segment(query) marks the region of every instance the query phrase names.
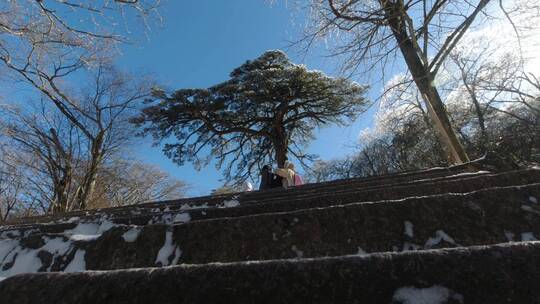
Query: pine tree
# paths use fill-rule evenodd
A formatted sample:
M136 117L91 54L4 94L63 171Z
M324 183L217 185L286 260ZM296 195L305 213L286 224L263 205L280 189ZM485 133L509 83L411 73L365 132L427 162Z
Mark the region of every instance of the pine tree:
M142 134L152 134L156 145L174 136L177 141L165 143L164 153L175 162L181 165L190 160L198 167L208 164L214 156L217 160L217 168L224 168L225 177L240 182L258 172L262 165L275 161L280 168L290 156L302 163L312 160L314 156L304 153L304 147L314 138L314 129L331 123L345 126L366 109L368 102L363 96L367 88L343 78L332 78L319 71L309 70L304 66L292 63L282 51L268 51L255 60L248 61L230 73L230 79L208 88L198 89L180 89L169 95L162 91L156 91L157 103L143 109L142 114L132 121L144 128Z

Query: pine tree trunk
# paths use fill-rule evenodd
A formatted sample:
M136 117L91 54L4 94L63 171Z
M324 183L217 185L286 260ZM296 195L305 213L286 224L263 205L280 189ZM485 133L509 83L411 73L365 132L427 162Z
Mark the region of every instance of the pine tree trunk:
M288 144L288 138L287 133L283 125L283 119L288 108L288 103L284 101L279 105L278 110L276 114L276 119L274 122L274 137L273 142L275 150L275 159L279 168L284 168L287 160Z
M281 145L276 146L275 152L275 156L278 168L284 168L285 164L285 163L287 160L287 148L283 144L279 144Z
M281 127L280 127L276 129L275 134L276 135L274 141L275 155L275 159L279 168L284 168L285 164L287 160L287 137L285 133L285 130Z

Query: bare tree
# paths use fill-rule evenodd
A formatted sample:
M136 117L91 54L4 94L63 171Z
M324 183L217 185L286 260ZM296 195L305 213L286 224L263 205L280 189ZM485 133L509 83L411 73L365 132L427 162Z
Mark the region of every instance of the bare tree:
M489 19L488 4L498 5L512 25L511 17L516 11L510 12L504 5L502 1L498 2L487 0L471 2L452 0L436 0L414 1L390 0L367 1L361 0L312 0L312 7L314 14L314 29L306 39L310 41L318 37L324 37L335 31L348 33L341 46L337 48L335 54L350 54L348 62L349 68L354 68L363 63L372 63L371 70L379 63L385 64L398 49L402 56L438 131L441 140L447 149L452 162L460 163L469 160L467 155L454 131L438 90L434 81L441 68L452 51L475 22ZM529 8L539 6L528 2Z
M148 22L159 17L157 10L160 0L50 0L46 1L32 0L3 1L0 5L0 61L4 67L15 72L41 90L54 90L54 86L49 87L48 82L76 69L82 65L90 65L110 57L118 43L126 42L129 36L133 36L133 32L139 32L138 24L142 25L141 30L145 30Z
M103 67L99 67L93 76L93 83L80 96L81 104L74 100L64 99L70 106L68 111L74 115L70 122L77 121L76 125L88 143L86 148L89 153L86 162L86 169L76 193L76 208L84 209L94 187L99 170L105 159L121 149L132 138L133 134L127 124L129 118L142 100L149 97L153 83L144 78L137 79L130 75Z
M510 40L507 35L509 30L504 28L501 24L493 24L497 34L481 31L473 33L464 39L449 55L450 60L444 64L443 71L446 81L440 85L446 93L447 105L454 108L452 117L456 122L457 130L468 130L468 134L461 134L466 141L482 154L486 153L497 140L489 130L490 124L488 120L498 113L511 119L518 119L523 126L530 125L533 129L540 111L534 104L535 100L540 94L540 84L536 75L538 72L533 60L537 58L526 56L532 53L537 56L534 45L534 41L540 38L540 31L529 29L523 25L530 22L529 17L525 16L514 20L514 24L519 29L524 41L533 40L518 49L520 39ZM513 111L517 107L530 110L528 111ZM471 136L477 137L473 141L469 140Z
M25 164L41 177L36 180L34 193L41 192L42 204L46 210L55 212L76 209L85 209L92 194L102 166L129 143L133 135L128 119L140 102L150 94L152 82L144 78L135 80L131 75L119 72L113 68L99 66L88 79L89 84L78 91L65 89L69 94L62 94L63 110L62 114L45 99L36 110L4 108L5 114L3 121L5 133L13 146L17 146L22 155L31 155L40 162L29 161ZM44 99L50 97L45 94Z
M486 151L494 152L497 156L516 162L538 162L540 155L540 117L537 111L540 104L540 93L532 74L522 74L520 66L506 56L489 56L479 58L463 52L451 56L459 62L449 64L444 68L449 75L456 76L441 84L442 90L446 95L449 114L458 133L465 144L468 154L477 157L484 155ZM416 88L409 86L401 78L408 77L404 75L395 79L387 85L391 88L383 99L372 129L364 132L362 137L364 145L359 148L357 153L338 160L332 160L314 168L313 175L321 180L389 173L443 165L445 157L433 152L440 150L439 143L432 132L433 127L425 118L423 107L419 102ZM475 47L476 52L486 55L485 51Z
M136 160L116 159L101 168L99 179L97 181L96 188L90 200L89 208L130 205L147 202L176 199L184 197L189 187L186 183L173 177L154 165L146 164Z
M159 0L72 0L68 1L60 0L37 1L33 0L3 1L0 5L0 68L4 74L12 77L7 79L12 85L14 81L22 80L42 93L49 96L51 100L61 111L65 111L62 97L63 93L58 83L83 67L92 67L108 61L118 53L116 49L119 43L126 42L135 32L139 32L137 24L142 24L141 30L146 30L146 24L159 16L156 9L160 2Z
M2 148L2 154L0 154L1 159L0 160L0 223L10 218L19 206L24 189L23 184L24 186L22 175L19 168L13 163L5 160L10 156L4 154L5 150Z
M483 82L481 88L491 95L495 95L490 106L496 111L512 116L516 119L519 119L526 123L533 124L537 117L540 117L540 108L538 105L540 98L540 76L537 74L524 71L518 71L509 78L502 82ZM518 105L530 110L535 118L531 121L524 117L517 116L513 113L506 111L504 106L497 106L495 105ZM506 68L513 69L511 66L511 62L503 62L503 64L507 64Z
M3 115L4 135L9 139L8 143L11 147L11 158L4 162L9 166L17 166L28 172L26 190L31 189L43 212L54 211L67 211L71 198L68 194L73 186L73 172L78 165L74 163L79 159L78 151L80 152L78 133L76 129L65 123L63 116L46 114L46 109L42 108L37 114L25 114L20 109L3 107Z
M96 157L89 161L89 175L85 184L80 187L78 202L83 207L97 164L101 162L98 151L104 145L106 129L110 128L102 119L102 115L118 111L122 106L101 109L89 103L84 109L78 95L76 98L65 83L80 82L89 69L93 69L97 83L102 75L103 67L111 65L111 59L118 53L116 49L120 43L127 42L134 32L139 32L139 23L142 31L146 30L149 22L158 17L157 10L160 0L98 0L94 1L84 0L50 0L46 1L32 0L3 1L0 5L0 70L4 80L10 87L27 85L36 90L38 96L53 104L72 126L93 142L89 148ZM55 137L54 132L59 129L44 130L43 137ZM98 92L103 87L96 87L96 97L102 94Z

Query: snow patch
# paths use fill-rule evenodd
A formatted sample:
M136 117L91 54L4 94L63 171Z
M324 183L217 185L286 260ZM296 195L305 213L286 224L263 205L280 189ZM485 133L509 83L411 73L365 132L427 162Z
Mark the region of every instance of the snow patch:
M449 178L458 177L471 176L480 175L489 174L492 172L488 171L477 171L475 172L464 172L452 175L446 176L444 177L445 179Z
M173 215L171 214L164 214L159 217L156 217L160 219L156 221L156 223L160 223L168 225L173 223Z
M208 203L206 203L199 205L191 205L187 203L185 203L181 205L180 210L188 210L195 209L208 208Z
M174 254L175 254L173 260L172 260L170 265L174 265L178 264L178 262L182 254L182 252L179 247L176 247Z
M414 234L413 229L413 224L409 221L405 221L404 224L404 234L411 238L413 238Z
M521 205L521 209L525 211L539 215L540 215L540 211L538 211L534 209L530 206L526 205Z
M161 249L160 249L156 258L155 263L161 266L176 265L182 253L182 251L177 247L173 245L172 238L172 231L168 230L165 235L165 240L164 244ZM171 262L169 262L170 258L174 254Z
M43 237L44 245L37 249L25 248L21 246L18 240L0 240L0 277L6 278L21 273L31 273L41 271L51 271L54 264L62 261L65 257L70 255L75 250L71 240L65 240L63 237L53 238ZM85 270L84 254L85 250L77 250L73 257L73 260L65 267L64 271L81 271ZM38 256L38 252L47 252L52 255L50 263L45 270L41 260Z
M55 238L51 239L47 237L44 237L43 239L45 243L44 246L37 250L38 251L43 250L48 252L52 254L55 258L58 257L62 257L66 255L70 250L72 247L72 242L68 241L64 241L64 239L60 238ZM51 264L47 270L48 271L50 271L53 263L51 263ZM54 262L54 257L53 260Z
M445 287L437 285L427 288L403 287L396 290L393 296L393 303L408 304L443 304L447 303L451 299L463 303L463 297L462 295L452 291Z
M72 217L68 219L67 222L68 223L74 223L80 220L80 217Z
M536 197L530 196L529 197L529 201L535 204L538 204L538 201Z
M92 241L97 239L102 235L100 234L92 235L76 234L71 236L70 235L70 240L77 241Z
M537 241L537 240L532 232L523 232L525 233L521 233L521 237L522 241L526 242L529 241Z
M219 206L219 208L227 208L236 207L240 205L239 201L235 199L231 199L233 200L227 200L222 202Z
M29 273L41 271L52 271L53 266L57 267L61 270L69 272L85 270L86 265L84 259L85 251L75 247L74 242L79 241L91 241L97 239L106 231L114 227L119 226L103 218L101 223L80 222L72 229L65 230L62 234L56 237L42 237L43 241L43 246L37 249L31 248L25 248L18 240L12 239L6 239L0 240L0 277L9 277L21 273ZM41 261L40 252L46 252L50 255L50 259ZM81 220L77 217L72 217L67 222L75 222ZM127 238L136 238L136 235L124 234ZM73 257L66 266L66 257ZM30 233L33 231L25 231L24 235Z
M155 224L153 223L159 219L159 218L155 216L154 217L150 219L147 223L147 225Z
M64 270L64 272L81 272L86 270L85 255L85 250L77 250L72 260L67 266Z
M432 247L441 243L441 241L445 241L450 244L457 245L453 238L452 238L442 230L437 230L436 233L435 237L431 238L429 238L426 242L424 247L427 248L432 248Z
M94 240L100 237L102 233L116 226L118 226L107 220L102 220L101 224L93 223L79 223L75 228L64 231L64 234L70 236L70 239L76 241L89 241Z
M17 240L2 240L0 243L0 261L2 261L0 269L0 277L9 277L17 274L31 272L37 272L42 266L42 262L37 256L38 250L22 248ZM8 269L5 264L13 264Z
M123 234L122 237L123 238L125 242L135 242L141 232L141 227L134 227L130 229Z
M175 216L173 220L174 223L187 223L191 221L191 219L190 214L186 212L187 213L180 213Z
M414 181L417 182L422 182L426 181L430 182L438 180L448 179L458 177L473 177L479 175L483 175L493 173L489 171L478 171L476 172L465 172L452 175L445 176L443 177L436 178L418 179ZM434 168L432 169L436 169L438 168Z
M160 224L169 225L173 223L174 222L174 218L173 214L161 214L163 215L158 215L154 216L148 221L148 225L153 224Z
M362 249L362 248L358 246L358 250L356 254L357 255L361 256L362 255L367 255L368 253Z

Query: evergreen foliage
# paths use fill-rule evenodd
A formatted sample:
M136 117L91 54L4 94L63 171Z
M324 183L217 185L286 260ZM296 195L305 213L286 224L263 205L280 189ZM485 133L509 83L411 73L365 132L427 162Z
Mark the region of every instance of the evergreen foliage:
M276 162L277 166L283 166L289 154L304 165L315 157L304 153L304 148L313 138L313 132L316 128L331 124L345 125L350 122L366 109L368 101L363 97L366 87L342 78L332 78L319 71L309 70L304 66L292 63L283 52L277 50L266 52L257 59L248 61L232 71L228 80L208 88L196 89L180 89L169 95L162 91L154 92L159 102L144 109L141 115L131 121L144 127L142 134L152 134L156 144L175 136L176 142L165 142L164 153L180 166L187 161L193 162L197 167L208 164L213 156L217 161L217 168L223 168L226 179L239 182L257 173L264 164Z

